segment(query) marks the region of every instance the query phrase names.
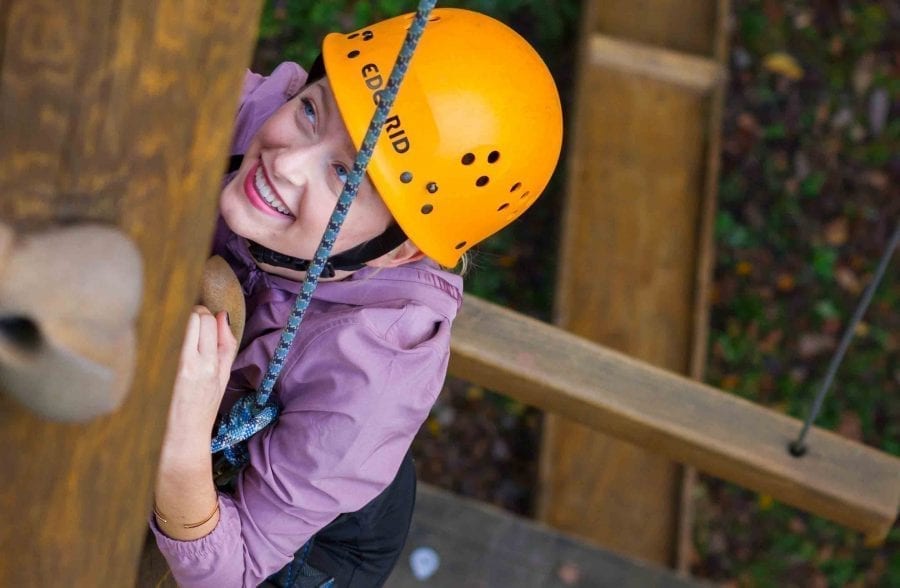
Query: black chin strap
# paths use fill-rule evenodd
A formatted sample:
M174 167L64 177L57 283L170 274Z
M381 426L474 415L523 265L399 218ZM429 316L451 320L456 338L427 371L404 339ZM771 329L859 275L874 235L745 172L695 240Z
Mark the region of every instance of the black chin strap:
M406 241L408 237L396 223L392 223L383 233L350 249L328 258L321 275L327 278L334 277L336 271L353 271L364 267L365 263L381 256L391 251ZM312 262L311 260L297 258L274 251L259 244L248 240L250 253L257 262L298 271L306 271ZM243 160L243 153L230 156L227 174L238 170Z

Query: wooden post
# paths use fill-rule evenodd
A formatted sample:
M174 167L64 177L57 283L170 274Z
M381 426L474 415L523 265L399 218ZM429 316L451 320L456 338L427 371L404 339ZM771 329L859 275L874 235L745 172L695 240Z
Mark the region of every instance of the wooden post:
M712 153L718 132L717 103L723 80L724 0L685 3L675 0L587 2L574 115L570 116L569 181L557 290L556 323L573 332L669 370L701 376L705 337L705 281L708 270L708 222L712 212L716 172ZM667 565L676 565L679 530L690 524L677 505L685 490L682 468L666 459L555 416L546 417L538 514L544 522L593 540L615 551Z
M18 232L89 220L118 227L137 244L144 261L143 302L137 325L138 358L135 378L121 410L82 425L62 424L40 419L5 395L0 382L0 457L5 474L0 495L0 586L128 586L134 583L140 550L145 536L153 481L184 325L198 291L203 261L207 255L220 183L242 78L254 44L260 3L241 0L99 0L95 1L7 0L0 5L0 115L0 219Z

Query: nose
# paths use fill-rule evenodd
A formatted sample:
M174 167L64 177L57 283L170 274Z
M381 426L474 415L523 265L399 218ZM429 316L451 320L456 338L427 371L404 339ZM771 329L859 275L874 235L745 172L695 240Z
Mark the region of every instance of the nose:
M310 174L314 168L313 163L315 155L315 147L295 145L288 145L275 150L271 157L268 171L272 177L270 179L277 184L289 184L290 186L302 188L307 186L310 181Z

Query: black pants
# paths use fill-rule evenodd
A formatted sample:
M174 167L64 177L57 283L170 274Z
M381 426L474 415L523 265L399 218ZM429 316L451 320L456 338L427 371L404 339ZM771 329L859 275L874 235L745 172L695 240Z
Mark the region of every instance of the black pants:
M393 482L379 495L359 511L342 514L313 537L311 545L302 547L293 563L264 582L262 586L285 588L316 588L320 587L349 588L372 588L384 585L398 559L407 537L415 501L416 477L411 453L407 453Z

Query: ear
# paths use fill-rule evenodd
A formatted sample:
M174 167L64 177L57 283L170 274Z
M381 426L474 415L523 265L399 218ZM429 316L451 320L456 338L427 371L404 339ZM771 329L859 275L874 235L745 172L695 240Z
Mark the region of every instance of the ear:
M418 249L410 240L406 240L399 246L393 250L382 256L366 263L366 265L371 267L386 268L395 267L416 261L425 257L425 254Z

